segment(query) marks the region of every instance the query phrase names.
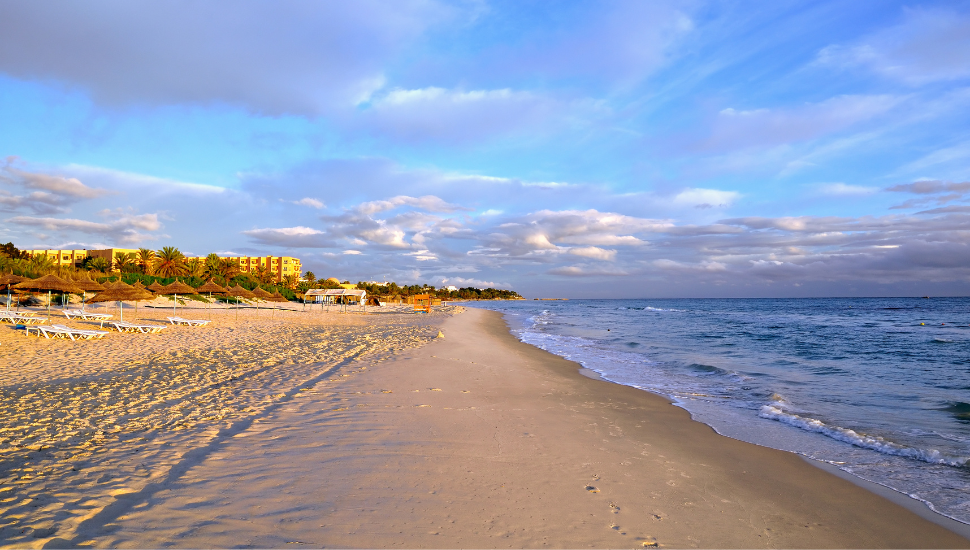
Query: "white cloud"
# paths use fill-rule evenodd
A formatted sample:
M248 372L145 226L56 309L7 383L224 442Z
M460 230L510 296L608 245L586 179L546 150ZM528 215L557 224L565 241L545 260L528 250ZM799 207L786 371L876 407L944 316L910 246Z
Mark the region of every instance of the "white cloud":
M587 247L569 248L568 253L574 255L598 260L611 261L615 260L617 252L616 250L609 250L600 248L598 247L591 246Z
M16 78L63 81L90 91L96 101L114 104L238 104L261 114L278 115L287 113L313 116L354 105L383 85L385 65L434 26L453 19L460 9L431 0L362 0L351 3L306 2L244 3L232 5L178 1L144 4L101 2L62 5L56 18L47 9L32 3L6 5L0 23L0 71Z
M715 118L709 138L700 145L707 150L736 150L751 147L771 147L814 139L837 132L887 113L904 99L890 95L842 95L817 103L807 103L796 107L748 110L724 109Z
M304 198L294 202L297 204L307 206L317 209L321 209L325 207L324 203L318 199L313 198L309 197Z
M468 210L459 206L447 203L439 197L430 195L419 197L413 197L401 195L386 200L370 201L359 204L354 210L365 215L371 215L390 210L403 206L409 206L432 212L453 212L457 210Z
M412 142L416 140L443 140L451 143L477 140L529 128L533 132L557 121L563 116L572 112L596 110L595 104L588 101L564 101L531 92L507 89L485 90L452 90L435 87L408 90L396 89L373 100L369 108L361 111L355 122L361 122L383 134Z
M879 191L879 188L875 187L859 186L838 182L823 184L817 186L819 194L833 196L863 196L870 195Z
M442 286L449 285L453 285L462 288L507 288L511 288L510 283L500 283L472 278L454 277L442 277L440 280Z
M928 9L918 8L904 10L904 19L900 24L886 28L868 36L851 45L833 45L825 48L818 54L817 63L842 68L864 68L884 77L915 86L941 81L970 78L970 15L945 9Z
M38 227L51 231L93 234L104 236L106 239L126 244L133 244L153 237L140 231L158 231L161 227L157 214L130 214L117 211L104 210L99 214L108 221L99 223L80 219L20 216L7 219L7 223L30 227Z
M593 267L581 265L575 265L573 266L564 266L551 269L546 272L550 274L571 277L600 277L607 276L611 277L626 276L630 274L628 271L620 269L606 269L597 266Z
M324 232L316 229L304 226L296 226L294 227L272 228L260 228L242 231L241 233L248 236L258 243L274 246L280 246L288 248L325 248L335 245Z
M732 191L724 191L712 189L690 188L682 191L673 197L673 203L679 206L683 206L697 208L727 208L740 197L739 193Z

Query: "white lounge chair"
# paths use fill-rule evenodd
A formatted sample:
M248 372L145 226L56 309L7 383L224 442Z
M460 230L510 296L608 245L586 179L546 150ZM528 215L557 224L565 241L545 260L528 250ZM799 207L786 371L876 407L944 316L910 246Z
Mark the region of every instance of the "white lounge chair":
M164 325L136 324L120 321L104 321L101 326L103 327L105 322L106 322L120 332L158 333L167 327Z
M167 317L171 324L176 325L201 326L205 326L211 322L209 320L189 319L178 317Z
M26 325L47 323L47 318L35 317L32 314L27 314L15 312L0 312L0 321L15 323L21 323Z
M100 331L74 329L61 325L43 326L33 325L25 327L25 332L28 336L32 332L36 332L38 336L43 336L48 339L55 338L69 338L73 341L80 339L89 339L102 338L108 332Z
M113 314L87 312L83 310L63 310L63 314L69 319L80 318L85 320L104 321L112 318Z
M78 338L85 339L99 339L110 333L107 331L81 329L76 329L61 325L52 325L46 330L53 330L67 334L74 339Z

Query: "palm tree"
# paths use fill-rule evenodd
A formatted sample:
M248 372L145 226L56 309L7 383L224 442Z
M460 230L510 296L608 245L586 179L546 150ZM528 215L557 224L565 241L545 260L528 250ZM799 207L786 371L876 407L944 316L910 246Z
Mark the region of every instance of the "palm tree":
M205 264L203 260L199 258L192 258L186 262L186 267L190 276L197 277L203 277L205 270Z
M127 273L135 272L137 268L137 256L133 253L127 253L117 252L115 255L115 266L120 272Z
M170 277L186 275L188 270L185 265L185 256L176 247L164 247L156 253L157 257L155 261L154 268L155 274L164 277Z
M311 271L307 271L304 275L304 279L312 286L316 280L316 278L315 274Z
M264 284L267 284L273 281L274 276L273 273L268 265L259 265L252 274L252 275L256 280Z
M87 267L91 270L98 271L104 273L109 272L111 268L110 263L105 258L101 257L95 257L90 259L87 263Z
M56 268L53 258L44 254L37 254L30 258L28 265L28 269L39 274L47 274L55 270Z
M150 275L154 275L154 265L156 258L155 251L145 248L140 248L138 252L138 266L140 267L143 274Z
M218 273L224 280L227 285L231 279L240 273L240 267L238 261L228 258L219 258Z
M209 278L219 275L220 257L214 253L210 253L205 257L204 264L204 277Z
M295 274L288 274L283 277L283 281L286 287L291 289L295 287L298 281L298 276Z

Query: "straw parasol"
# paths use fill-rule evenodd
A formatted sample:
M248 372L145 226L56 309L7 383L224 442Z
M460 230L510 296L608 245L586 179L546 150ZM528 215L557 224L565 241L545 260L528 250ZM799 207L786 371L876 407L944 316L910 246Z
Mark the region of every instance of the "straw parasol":
M150 292L156 293L163 288L165 287L157 282L159 281L154 281L154 282L147 286L147 290L152 291Z
M230 295L239 298L251 299L255 298L255 294L252 292L242 287L238 283L233 287L228 289L227 292Z
M208 293L210 304L212 297L212 293L224 294L228 291L219 285L213 282L211 278L205 283L196 289L197 292L204 293ZM209 304L207 304L207 309L209 308ZM210 317L211 319L211 312Z
M177 298L178 294L193 294L197 291L195 288L181 282L176 279L175 281L155 291L156 294L161 295L174 295L173 308L173 315L176 315Z
M252 292L254 296L260 300L265 301L273 295L257 286ZM256 303L257 315L258 313L259 302Z
M275 291L267 300L273 302L288 302L289 300L280 294L279 291Z
M70 293L83 294L83 290L79 288L72 283L51 274L36 279L24 281L15 285L14 288L37 291L47 290L49 294L48 307L47 306L48 320L50 315L50 296L52 291L58 291L62 293Z
M197 292L214 293L222 294L227 292L227 290L221 286L217 284L210 278L205 284L196 289Z
M99 283L90 279L86 274L82 274L80 278L73 283L84 292L82 296L85 299L87 292L96 292L105 290L105 287ZM82 310L85 302L82 299Z
M10 308L11 296L11 287L16 284L28 280L28 278L15 275L11 273L6 275L0 276L0 285L6 285L8 294L7 306L7 310L11 309Z
M150 300L154 298L152 294L146 290L137 288L118 281L117 283L113 283L104 290L96 294L91 298L86 301L89 303L117 301L121 310L121 319L123 322L123 306L120 302L129 301L135 301Z
M226 293L237 298L236 318L238 319L238 310L239 298L251 299L255 297L253 293L242 287L237 283L234 287L227 289Z

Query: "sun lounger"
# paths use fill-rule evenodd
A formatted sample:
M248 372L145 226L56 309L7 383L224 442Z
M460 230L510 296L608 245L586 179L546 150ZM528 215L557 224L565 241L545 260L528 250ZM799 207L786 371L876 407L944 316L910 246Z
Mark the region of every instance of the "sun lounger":
M74 329L61 325L53 325L48 327L36 325L37 326L29 326L25 327L25 332L28 336L32 332L36 332L38 336L43 336L48 339L53 338L69 338L73 341L80 339L90 340L89 339L103 338L109 332L103 331Z
M186 319L179 317L167 317L171 324L176 325L201 326L205 326L211 322L207 320L190 319Z
M46 323L48 319L44 318L36 317L22 313L14 312L0 312L0 321L14 323L21 323L26 325Z
M86 320L102 321L110 319L114 316L113 315L104 313L94 313L81 310L63 310L63 313L68 319L79 318Z
M106 322L120 332L158 333L167 327L164 325L136 324L120 321L104 321L101 326Z
M76 338L87 339L91 339L102 338L110 332L105 331L82 329L76 329L64 326L65 325L51 325L48 330L52 329L66 333Z

